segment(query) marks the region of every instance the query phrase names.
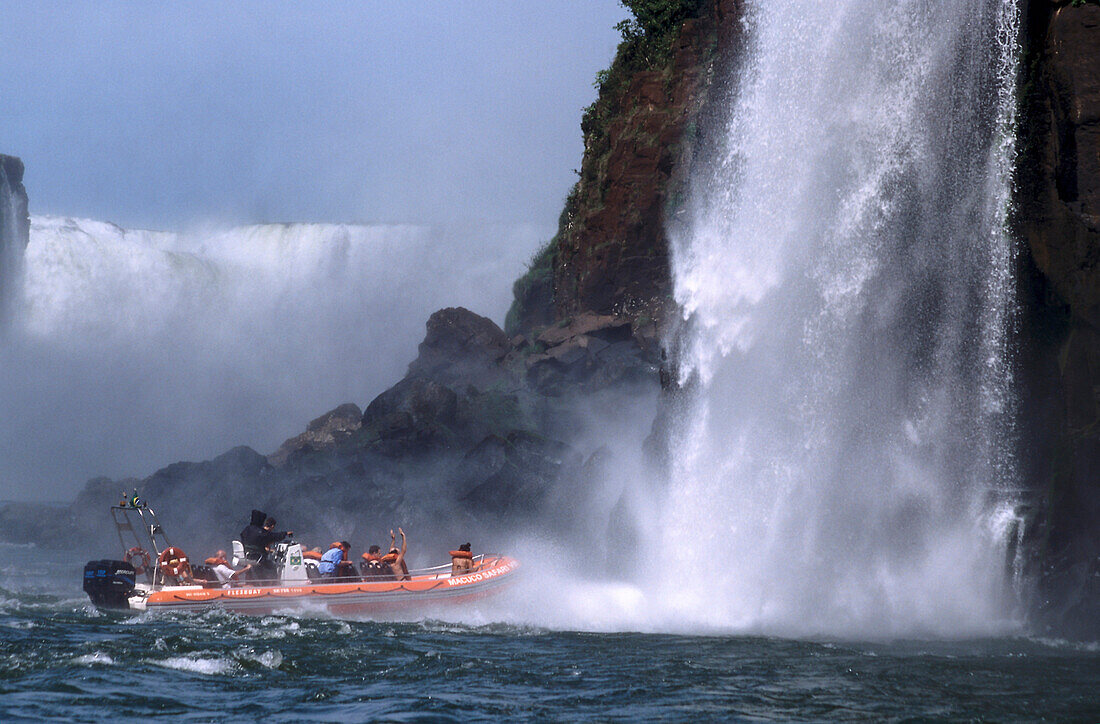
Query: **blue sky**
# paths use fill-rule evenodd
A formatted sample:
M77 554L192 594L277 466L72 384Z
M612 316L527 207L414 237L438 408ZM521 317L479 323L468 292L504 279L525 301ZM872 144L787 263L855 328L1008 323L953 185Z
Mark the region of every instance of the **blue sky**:
M32 212L84 216L140 227L179 228L198 222L327 221L554 223L581 159L580 110L594 99L594 74L610 63L618 38L614 25L628 14L616 0L454 0L383 2L283 3L279 2L105 3L3 2L0 13L0 152L23 157Z

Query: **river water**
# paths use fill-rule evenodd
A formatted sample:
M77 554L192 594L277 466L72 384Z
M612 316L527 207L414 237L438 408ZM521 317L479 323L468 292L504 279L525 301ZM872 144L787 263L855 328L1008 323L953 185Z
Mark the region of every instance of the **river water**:
M583 620L568 628L534 625L522 591L507 594L491 608L457 612L453 620L353 621L299 611L256 617L221 612L128 615L95 611L80 592L80 560L31 548L2 547L0 562L0 709L5 720L77 720L170 718L197 721L291 721L536 719L540 720L733 719L774 720L868 719L1096 720L1100 715L1100 646L1022 637L912 641L795 640L751 635L678 635L590 629Z
M251 617L220 612L127 616L93 610L78 589L83 561L109 552L64 556L32 548L0 547L0 719L368 720L699 720L1100 720L1100 646L1024 636L1027 590L1014 586L1005 553L1016 526L1015 385L1011 372L1013 246L1004 226L1010 191L1019 5L1011 0L748 2L749 43L720 153L695 180L684 226L673 233L674 281L684 327L674 344L686 393L671 434L672 476L664 502L640 488L640 531L662 551L675 551L683 578L615 583L578 579L579 564L562 576L523 554L530 574L500 599L447 614L447 620L349 621L310 611Z

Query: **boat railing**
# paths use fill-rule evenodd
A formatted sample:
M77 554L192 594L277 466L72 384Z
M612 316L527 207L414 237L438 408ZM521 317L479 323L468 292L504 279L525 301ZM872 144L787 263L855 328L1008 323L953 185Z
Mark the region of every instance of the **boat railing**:
M125 561L130 562L133 553L145 556L134 565L143 569L148 582L154 582L154 572L159 566L159 556L170 545L157 516L154 510L135 494L130 502L123 500L118 506L110 505L110 512Z
M409 570L409 576L416 578L446 578L451 577L452 564L449 563L431 567L414 569ZM472 558L475 567L480 567L485 561L486 556L482 553Z
M289 586L384 582L391 579L372 578L356 575L354 576L313 578L304 580L289 581L281 578L269 579L259 579L243 578L229 582L232 587L268 587ZM435 566L414 569L410 569L408 573L409 577L415 580L445 579L451 577L452 564L448 563ZM474 566L469 572L474 573L484 565L496 561L499 556L480 554L472 558ZM221 588L224 583L208 581L196 581L194 585L207 585Z

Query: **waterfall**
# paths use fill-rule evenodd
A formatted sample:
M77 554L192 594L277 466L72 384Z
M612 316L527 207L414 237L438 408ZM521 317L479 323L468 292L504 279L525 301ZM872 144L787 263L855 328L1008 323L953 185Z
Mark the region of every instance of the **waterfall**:
M1005 619L1002 595L1006 516L1015 482L1010 334L1014 323L1013 247L1005 227L1011 180L1019 12L1013 0L904 0L888 4L869 0L749 0L745 19L748 42L720 149L693 178L686 223L672 232L675 295L685 319L674 345L684 388L672 437L671 481L655 533L683 577L661 594L671 615L703 625L806 634L962 633L987 630Z

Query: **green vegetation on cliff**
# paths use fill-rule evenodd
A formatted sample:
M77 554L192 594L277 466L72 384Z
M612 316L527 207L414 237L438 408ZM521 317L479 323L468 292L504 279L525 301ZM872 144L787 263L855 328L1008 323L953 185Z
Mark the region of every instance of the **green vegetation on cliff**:
M632 61L643 64L637 69L644 69L668 60L670 56L672 42L685 20L698 15L703 6L702 0L623 0L622 4L629 9L634 17L621 22L616 26L624 38L619 50Z
M513 301L505 317L504 330L509 335L532 332L537 326L545 326L551 321L553 305L553 272L557 247L557 236L538 250L529 262L526 273L513 283Z
M584 109L581 123L587 154L590 143L604 136L610 119L620 110L623 92L628 88L630 79L636 72L665 69L671 62L673 43L686 20L699 14L703 6L702 0L623 0L623 5L631 11L634 17L622 21L615 27L623 36L611 66L597 73L595 85L599 92L597 100Z
M526 273L514 284L514 300L504 327L509 334L522 333L529 336L559 319L590 311L658 319L668 299L667 243L664 230L670 200L679 196L676 171L685 155L684 133L695 128L694 119L706 90L709 66L716 47L717 0L622 0L632 16L616 26L622 37L610 67L596 74L597 99L582 112L581 126L585 149L578 180L566 198L555 237L532 260Z

